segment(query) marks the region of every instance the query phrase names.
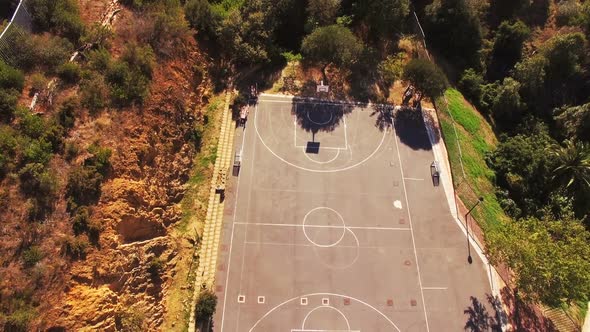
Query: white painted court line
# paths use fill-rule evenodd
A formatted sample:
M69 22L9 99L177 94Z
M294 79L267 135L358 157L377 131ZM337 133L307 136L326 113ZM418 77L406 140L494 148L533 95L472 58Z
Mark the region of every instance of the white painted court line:
M241 176L238 175L237 183L236 186L237 186L235 199L231 232L230 240L230 244L228 256L228 263L225 283L224 290L224 296L222 313L221 330L222 332L224 326L226 305L227 301L228 287L229 281L229 277L231 270L231 261L234 235L234 231L236 219L238 200L240 189L240 182ZM241 150L242 158L244 158L245 137L247 133L246 128L244 128L243 133L243 137Z
M393 321L389 317L379 310L372 305L360 299L345 295L334 293L311 293L309 294L303 294L303 295L291 298L277 305L270 310L259 319L254 324L249 330L249 332L252 332L257 326L263 320L281 307L299 298L315 296L326 296L343 298L347 298L353 301L355 301L363 305L368 307L372 310L378 314L393 326L397 332L402 332Z
M382 227L374 226L376 227L368 226L345 226L344 228L350 229L369 230L378 230L401 231L409 231L412 229L408 227ZM239 225L265 226L288 227L303 227L303 224L298 224L276 223L260 223L238 222L233 223ZM305 225L305 227L312 228L331 228L340 229L344 227L340 225Z
M424 179L423 178L419 178L405 177L404 180L415 181L424 181Z
M401 156L399 149L397 133L395 127L394 118L392 117L391 119L394 138L396 149L397 154L400 167L399 168L401 175L404 194L407 209L408 213L409 225L412 241L417 271L420 290L423 307L424 314L427 332L430 332L429 328L428 317L426 309L426 306L421 278L420 268L417 253L415 238L414 234L410 208L405 181Z
M449 288L447 287L424 287L421 289L426 290L446 290Z

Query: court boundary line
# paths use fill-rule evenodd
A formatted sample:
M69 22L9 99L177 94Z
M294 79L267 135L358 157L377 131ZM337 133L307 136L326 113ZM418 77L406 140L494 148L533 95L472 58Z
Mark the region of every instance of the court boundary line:
M428 316L426 308L426 304L425 300L419 263L418 258L415 238L413 229L413 225L411 215L411 211L409 202L407 194L407 190L405 182L405 178L403 170L403 166L401 156L399 149L398 139L397 132L395 128L395 121L393 116L391 119L392 127L398 160L400 165L399 170L401 174L402 184L404 193L404 197L406 202L406 207L408 214L409 227L411 235L416 266L421 297L423 305L423 310L425 319L426 327L426 331L430 332L428 320Z
M230 244L228 256L228 262L227 269L226 278L224 286L224 294L222 314L220 331L224 331L223 330L225 319L225 311L226 309L229 279L231 268L233 244L234 235L236 218L237 214L238 199L240 191L240 181L241 177L238 173L238 178L236 184L236 193L233 211L232 225L230 239ZM245 146L246 136L248 132L245 126L243 131L244 135L242 139L242 145L239 151L244 159L244 152Z

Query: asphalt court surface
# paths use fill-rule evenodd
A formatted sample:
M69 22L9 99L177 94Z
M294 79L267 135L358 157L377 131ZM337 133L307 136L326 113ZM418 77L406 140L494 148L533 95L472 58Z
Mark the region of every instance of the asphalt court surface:
M326 331L463 331L469 316L463 312L472 304L472 297L484 303L491 290L486 269L477 255L470 266L467 262L466 239L452 218L442 187L434 187L430 177L430 164L434 157L421 118L406 114L391 118L373 108L344 105L320 105L300 102L294 104L283 98L263 97L251 111L244 131L238 129L236 137L236 149L242 149L242 166L238 177L232 177L226 195L226 207L215 290L219 299L213 331Z

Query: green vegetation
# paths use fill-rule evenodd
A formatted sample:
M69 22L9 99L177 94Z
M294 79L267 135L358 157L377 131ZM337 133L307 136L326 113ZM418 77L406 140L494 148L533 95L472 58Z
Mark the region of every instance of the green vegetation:
M205 290L200 293L197 302L195 309L195 317L197 321L206 321L212 317L216 310L217 300L217 296L212 291Z
M484 197L484 204L472 212L485 231L496 228L508 219L500 205L495 194L495 174L486 163L486 157L495 147L497 143L494 133L483 117L464 100L460 92L450 89L445 92L448 106L442 97L437 100L437 104L440 110L440 119L453 174L453 181L460 199L468 206L474 205L479 197ZM455 129L453 119L457 125Z
M435 64L430 61L422 59L413 59L407 63L403 70L403 79L411 83L420 91L430 98L435 99L443 94L448 84L444 74Z
M358 58L363 48L362 44L359 41L349 29L338 25L330 25L332 26L320 27L315 30L303 40L302 48L302 52L306 59L321 65L324 76L324 80L327 81L325 73L326 67L331 64L342 67L350 67Z

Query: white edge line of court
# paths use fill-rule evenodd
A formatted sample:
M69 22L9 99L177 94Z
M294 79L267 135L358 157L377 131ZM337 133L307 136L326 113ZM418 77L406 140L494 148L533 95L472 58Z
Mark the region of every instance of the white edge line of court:
M230 246L228 256L228 262L226 278L224 289L224 296L221 323L221 331L223 331L224 324L225 318L225 313L227 301L228 287L231 263L231 258L233 245L234 231L236 220L236 215L237 209L238 199L240 188L240 176L238 173L238 177L236 185L236 194L235 198L233 216L231 232L230 241ZM243 159L244 157L244 152L246 133L246 128L244 127L242 142L242 146L240 147L240 151Z
M421 289L428 290L446 290L449 288L447 287L424 287Z
M430 332L429 328L428 317L426 309L426 305L421 278L420 268L418 259L415 239L412 222L411 213L409 202L407 195L407 191L405 183L405 179L403 171L403 167L397 139L397 133L395 127L394 118L391 119L392 127L396 149L397 154L400 167L399 167L402 179L402 182L408 215L410 232L413 246L418 279L423 307L424 314L427 332Z

